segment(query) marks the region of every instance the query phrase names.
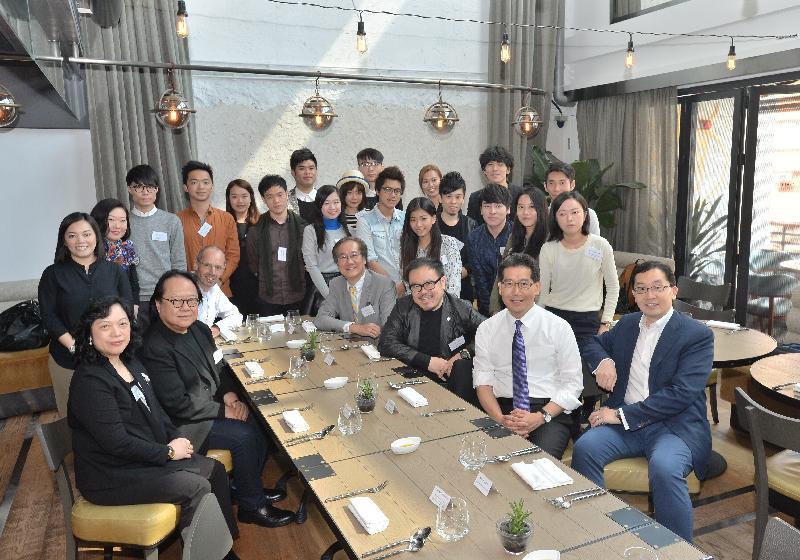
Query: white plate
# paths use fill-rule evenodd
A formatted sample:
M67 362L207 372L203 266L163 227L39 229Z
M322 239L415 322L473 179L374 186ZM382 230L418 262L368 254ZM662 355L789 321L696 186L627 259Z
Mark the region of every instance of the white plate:
M557 550L536 550L526 555L522 560L560 560L560 552Z
M346 377L335 377L324 380L324 385L326 389L331 389L331 390L340 388L347 384L349 378L345 376Z
M288 348L293 349L298 349L302 347L306 342L306 340L304 339L296 339L292 340L288 340L286 344Z
M391 447L392 452L396 454L406 454L415 451L419 446L421 441L420 437L413 436L399 439L392 442Z

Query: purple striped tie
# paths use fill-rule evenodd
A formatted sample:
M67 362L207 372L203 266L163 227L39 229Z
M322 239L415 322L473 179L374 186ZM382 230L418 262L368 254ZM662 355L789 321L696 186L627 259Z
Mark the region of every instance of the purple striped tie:
M527 376L527 371L524 339L521 329L523 323L519 320L515 320L516 328L512 345L512 362L513 384L513 408L528 411L530 410L530 406Z

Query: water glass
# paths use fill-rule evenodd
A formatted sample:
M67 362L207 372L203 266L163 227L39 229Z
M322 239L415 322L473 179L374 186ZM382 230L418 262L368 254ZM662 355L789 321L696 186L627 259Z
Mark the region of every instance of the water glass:
M259 316L258 314L248 314L246 317L245 326L249 335L257 335L257 328Z
M294 327L295 332L300 325L301 321L299 311L300 310L288 310L286 317L287 331L289 326Z
M468 434L463 437L459 458L460 463L464 466L465 470L479 470L485 465L488 459L487 453L486 440L481 434Z
M300 355L290 356L289 367L289 377L294 379L303 378L308 375L308 362Z
M447 505L438 509L436 523L436 531L441 538L448 542L458 541L469 533L469 515L465 499L453 497Z
M623 558L626 560L658 560L658 556L655 551L649 548L637 546L627 548L624 552Z
M337 426L342 435L349 436L356 434L362 430L362 417L359 409L348 404L345 404L340 408Z
M333 340L333 333L320 331L317 331L318 336L319 346L319 350L324 354L332 351L333 349L326 343Z
M261 343L265 343L271 339L271 331L269 323L263 322L257 322L257 331L258 341Z

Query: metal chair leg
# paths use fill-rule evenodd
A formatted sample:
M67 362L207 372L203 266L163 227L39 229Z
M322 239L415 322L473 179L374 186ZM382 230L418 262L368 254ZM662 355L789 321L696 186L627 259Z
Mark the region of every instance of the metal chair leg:
M326 549L321 556L319 560L332 560L336 552L343 549L343 546L340 541L337 540Z
M711 411L712 419L715 424L719 424L718 408L717 395L717 384L715 384L708 386L709 392L709 399Z
M296 523L301 524L305 523L307 519L307 505L309 490L310 489L306 486L301 497L300 504L296 513Z

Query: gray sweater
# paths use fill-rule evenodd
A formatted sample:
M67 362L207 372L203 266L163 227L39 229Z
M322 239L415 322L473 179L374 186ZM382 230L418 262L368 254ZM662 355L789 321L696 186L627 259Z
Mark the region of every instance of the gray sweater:
M144 217L130 212L130 237L134 243L140 260L137 271L140 287L140 301L149 300L153 293L155 285L163 273L171 269L187 270L182 225L177 216L158 208L153 215Z

